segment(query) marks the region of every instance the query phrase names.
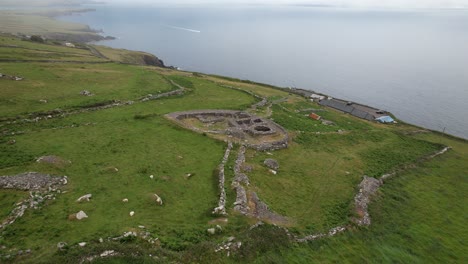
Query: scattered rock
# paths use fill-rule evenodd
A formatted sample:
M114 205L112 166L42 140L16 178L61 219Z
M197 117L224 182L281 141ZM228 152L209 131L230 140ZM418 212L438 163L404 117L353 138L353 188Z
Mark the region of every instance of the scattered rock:
M115 256L116 254L117 253L113 250L108 250L104 251L104 252L100 254L100 257L104 257Z
M133 211L132 210L129 214L131 217L134 216L135 212Z
M85 245L88 243L85 242L81 242L77 244L81 247L87 246Z
M279 165L277 161L273 159L267 159L264 161L264 165L273 170L277 171L279 169Z
M154 175L150 175L150 177L149 175L150 179L154 179Z
M161 197L156 194L154 194L155 200L156 198L156 203L160 205L161 207L163 205L163 201L162 201Z
M16 143L16 140L14 139L12 139L7 142L8 145L12 145Z
M40 99L42 100L39 100L39 102L43 103L47 103L48 101L44 99Z
M68 248L68 244L65 242L59 242L57 245L57 247L59 251L63 251L67 249Z
M92 197L92 194L88 194L84 195L77 199L77 202L81 202L85 201L89 202L91 197Z
M270 169L269 172L274 175L278 174L277 173L277 171Z
M211 228L207 229L207 232L212 235L214 235L216 233L216 229L214 228Z
M127 198L125 198L121 200L123 201L121 202L127 203L129 200Z
M80 92L80 95L87 96L93 96L93 95L90 91L86 90L84 90Z
M187 179L190 178L196 174L194 173L187 173L185 176Z
M89 217L87 215L84 211L79 211L79 212L75 214L75 216L77 220L81 220Z
M99 240L99 243L103 243L104 242L103 238L99 238L98 242Z

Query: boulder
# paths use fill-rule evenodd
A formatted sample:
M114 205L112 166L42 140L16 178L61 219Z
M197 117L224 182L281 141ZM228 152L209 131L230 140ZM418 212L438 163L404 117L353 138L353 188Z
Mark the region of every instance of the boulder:
M81 220L89 217L87 215L84 211L79 211L79 212L75 214L75 218L78 220Z
M84 90L80 92L80 95L87 96L92 96L93 95L90 91L86 90Z
M84 195L77 199L77 202L82 202L86 201L89 202L91 197L92 197L92 194L88 194Z
M279 169L279 165L277 161L273 159L267 159L264 161L264 165L273 170L277 171Z
M154 194L155 200L156 198L156 203L160 205L161 207L163 205L163 201L162 201L161 197L156 194Z
M57 245L58 250L63 251L67 249L68 248L68 244L65 242L59 242Z

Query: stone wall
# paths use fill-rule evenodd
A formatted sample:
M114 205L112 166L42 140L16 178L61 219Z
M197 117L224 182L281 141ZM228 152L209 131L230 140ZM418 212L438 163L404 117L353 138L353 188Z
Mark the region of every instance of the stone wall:
M233 146L234 145L230 142L229 142L221 163L218 167L218 186L220 194L219 196L218 207L214 208L213 212L211 213L216 214L223 215L227 215L225 207L226 202L225 181L225 165L228 159Z

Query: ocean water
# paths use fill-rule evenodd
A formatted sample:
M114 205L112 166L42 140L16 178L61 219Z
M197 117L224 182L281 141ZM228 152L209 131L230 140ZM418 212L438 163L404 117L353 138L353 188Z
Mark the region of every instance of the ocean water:
M85 23L96 29L102 29L106 35L115 36L116 40L99 42L107 46L145 51L155 54L168 65L176 66L185 70L224 75L287 87L297 87L312 90L343 99L355 101L390 111L403 121L468 139L468 10L365 10L291 6L274 7L270 6L223 7L133 6L99 5L94 12L59 18L65 20Z

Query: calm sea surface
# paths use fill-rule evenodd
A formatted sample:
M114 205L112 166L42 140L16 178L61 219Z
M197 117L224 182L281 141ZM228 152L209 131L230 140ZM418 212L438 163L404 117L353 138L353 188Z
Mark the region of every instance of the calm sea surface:
M109 46L150 52L163 59L166 65L174 65L185 70L224 75L282 86L290 86L304 88L388 110L404 121L432 129L463 137L468 139L468 10L422 11L372 11L309 7L247 7L243 8L201 7L184 8L180 7L132 7L102 5L93 7L98 11L66 17L60 19L84 23L119 39L99 42Z

